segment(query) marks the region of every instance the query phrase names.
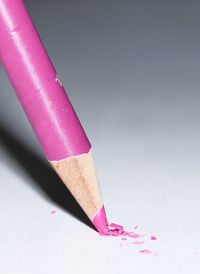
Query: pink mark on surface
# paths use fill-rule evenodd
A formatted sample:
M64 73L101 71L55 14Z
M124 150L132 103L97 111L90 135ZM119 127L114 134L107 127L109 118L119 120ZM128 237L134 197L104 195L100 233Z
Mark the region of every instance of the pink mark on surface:
M51 212L50 210L50 214L54 215L56 212L56 210L52 210Z
M157 240L157 236L155 235L153 235L149 238L152 240Z
M147 249L143 249L145 250L139 250L140 253L147 255L151 255L152 253L153 252Z
M146 243L143 241L136 241L131 244L137 245L140 245Z
M139 238L143 237L143 234L139 234L134 232L129 232L125 231L124 234L125 235L132 238Z
M122 237L122 238L120 239L124 241L128 239L124 237Z
M138 225L134 226L134 229L137 230L138 229Z
M157 252L155 252L148 249L142 249L144 250L139 250L139 253L146 255L150 255L157 256L160 254Z

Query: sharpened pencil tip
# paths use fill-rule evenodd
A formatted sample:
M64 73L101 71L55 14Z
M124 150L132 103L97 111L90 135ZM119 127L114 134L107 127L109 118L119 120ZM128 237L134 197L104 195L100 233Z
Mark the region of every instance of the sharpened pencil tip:
M93 223L94 225L98 231L101 235L107 235L108 233L109 228L108 227L108 223L106 215L104 206L102 206L102 207L95 217L94 216Z

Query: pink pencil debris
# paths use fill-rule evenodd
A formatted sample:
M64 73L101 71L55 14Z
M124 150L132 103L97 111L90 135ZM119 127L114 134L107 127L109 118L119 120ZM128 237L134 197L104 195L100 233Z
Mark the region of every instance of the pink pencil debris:
M142 241L136 241L131 244L137 245L144 244L146 242Z
M125 231L124 234L125 235L132 238L139 238L143 237L143 234L133 233L135 232L129 232Z
M111 223L112 224L108 225L108 230L106 235L111 236L120 236L124 235L124 230L123 226L117 224Z
M52 210L50 213L51 215L52 213L52 215L56 213L56 210Z
M152 240L157 240L157 236L155 235L153 235L149 238Z
M145 249L143 250L139 250L139 252L143 254L148 255L152 254L152 251L148 250L149 249Z
M139 253L146 255L150 255L157 256L159 255L159 253L146 249L142 250L139 250Z
M113 223L112 223L108 225L108 229L106 234L100 235L104 236L102 235L107 236L105 235L110 236L124 236L123 238L127 237L132 238L140 238L144 236L143 234L137 234L139 233L125 231L123 226Z
M137 245L142 245L146 243L147 241L152 240L154 241L157 240L157 236L154 234L142 234L136 233L133 231L126 231L123 226L113 223L107 225L107 231L103 232L105 233L100 233L100 235L105 236L112 236L117 237L121 236L121 241L123 241L123 244L122 242L118 245L121 247L128 244ZM149 255L156 256L160 255L158 252L152 251L148 249L140 249L142 250L138 250L138 252L145 255ZM135 225L134 230L138 229L138 226L136 226ZM135 241L132 241L132 239L135 239ZM147 236L148 238L145 237Z

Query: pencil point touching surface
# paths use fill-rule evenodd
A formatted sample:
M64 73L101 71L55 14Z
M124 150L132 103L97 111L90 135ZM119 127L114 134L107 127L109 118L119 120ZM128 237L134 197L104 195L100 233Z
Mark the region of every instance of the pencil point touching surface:
M104 206L102 206L102 207L96 216L94 217L93 222L94 225L98 231L101 235L107 235L108 233L108 223L106 215Z

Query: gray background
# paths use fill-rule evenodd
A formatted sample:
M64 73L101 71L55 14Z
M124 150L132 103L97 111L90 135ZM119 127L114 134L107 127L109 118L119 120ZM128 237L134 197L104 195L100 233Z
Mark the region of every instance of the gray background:
M21 273L94 273L94 269L99 273L194 273L200 273L200 238L199 233L200 219L199 208L200 174L199 170L200 150L200 110L199 106L200 44L200 5L199 1L113 1L107 0L95 1L59 1L46 0L35 1L25 0L43 41L58 72L59 78L66 88L76 110L93 145L102 190L109 219L131 228L138 224L143 232L158 234L158 240L154 244L149 242L142 247L133 246L130 242L122 244L120 239L102 238L88 225L87 220L54 173L50 169L46 163L37 141L14 94L2 67L0 67L0 181L0 264L4 274ZM160 256L145 256L138 253L141 248L149 248L158 252ZM57 210L55 215L49 214L52 209Z

